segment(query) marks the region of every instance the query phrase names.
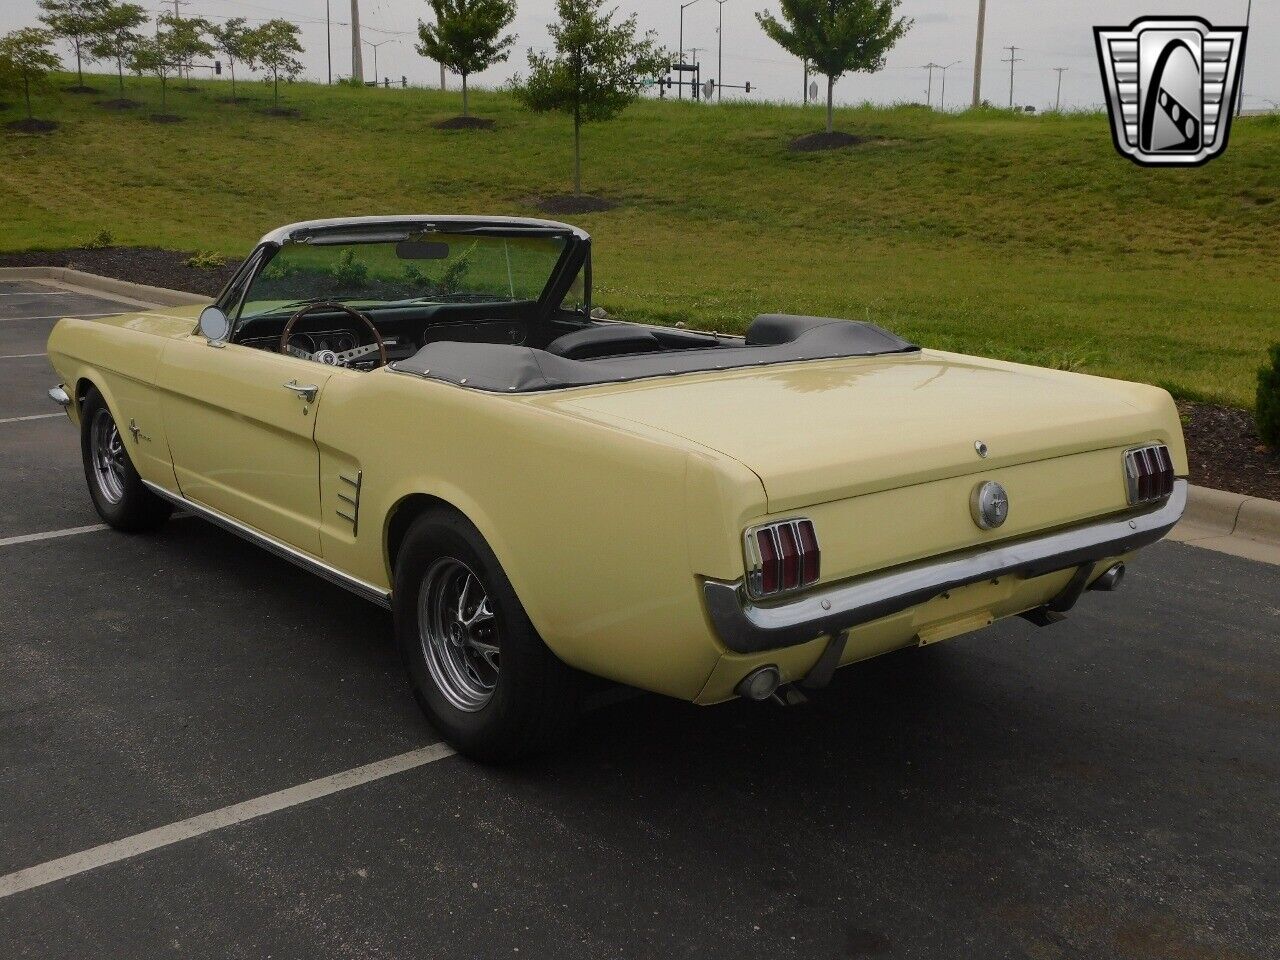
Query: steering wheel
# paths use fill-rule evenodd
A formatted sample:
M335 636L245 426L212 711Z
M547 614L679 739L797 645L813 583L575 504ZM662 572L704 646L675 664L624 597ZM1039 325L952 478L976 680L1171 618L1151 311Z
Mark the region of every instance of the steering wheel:
M339 302L322 301L305 305L289 319L281 334L279 352L328 365L349 367L353 362L377 352L380 358L380 365L385 366L388 362L384 340L369 316ZM344 351L322 350L312 353L289 345L290 333L297 322L310 313L339 311L364 324L372 334L375 342Z

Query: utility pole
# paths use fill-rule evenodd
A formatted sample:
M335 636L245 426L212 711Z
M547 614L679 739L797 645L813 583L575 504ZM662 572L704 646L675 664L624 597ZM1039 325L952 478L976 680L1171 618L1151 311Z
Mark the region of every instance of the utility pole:
M691 47L690 52L692 56L692 64L695 68L694 77L696 78L693 83L692 90L693 99L700 100L701 96L700 71L696 69L698 65L698 52L705 52L705 48Z
M1244 50L1242 49L1241 54L1239 90L1236 107L1236 116L1239 117L1242 111L1244 96L1244 83L1245 73ZM1251 14L1252 0L1249 0L1247 8L1246 19L1246 35L1251 21Z
M719 10L719 25L717 29L718 41L717 89L717 102L722 102L723 78L723 5L729 0L716 0Z
M940 69L942 66L932 61L922 66L922 69L928 70L927 105L931 107L932 103L931 90L932 92L932 77L934 69Z
M1023 58L1016 58L1016 46L1010 46L1003 48L1010 51L1010 58L1000 62L1006 62L1010 64L1010 82L1009 107L1012 111L1014 103L1014 65L1017 62L1022 62Z
M362 86L364 82L362 55L362 46L360 32L358 0L351 0L351 31L352 53L352 82Z
M1063 73L1070 68L1065 67L1052 68L1058 73L1057 94L1055 106L1055 112L1060 112L1061 96L1061 92Z
M951 68L963 62L958 60L947 65L941 66L942 76L941 97L940 110L945 112L946 108L945 104L946 102L945 98L946 88L947 71Z
M983 49L986 13L986 0L979 0L973 86L972 107L977 108L981 102L981 88Z
M802 93L803 101L803 105L807 106L809 99L808 86L809 88L809 63L807 59L803 59L803 89Z
M327 84L332 86L332 62L331 39L331 31L330 0L326 0L326 46L327 68Z

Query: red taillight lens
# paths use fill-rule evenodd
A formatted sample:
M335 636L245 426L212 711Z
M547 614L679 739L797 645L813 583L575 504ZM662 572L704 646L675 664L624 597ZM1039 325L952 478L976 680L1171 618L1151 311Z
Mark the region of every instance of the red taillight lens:
M816 582L820 575L820 550L812 522L806 519L798 522L797 529L799 537L801 557L801 574L800 581L801 585L806 585Z
M1171 456L1165 445L1151 445L1126 451L1125 456L1125 468L1130 504L1143 504L1163 499L1172 493L1175 480L1175 474Z
M813 523L805 518L772 524L749 531L747 536L749 543L748 572L749 591L755 596L763 596L797 589L815 583L820 577L820 551Z
M756 535L761 564L760 571L760 588L762 593L767 594L777 592L780 588L780 568L778 551L775 541L774 529L770 527L759 530Z

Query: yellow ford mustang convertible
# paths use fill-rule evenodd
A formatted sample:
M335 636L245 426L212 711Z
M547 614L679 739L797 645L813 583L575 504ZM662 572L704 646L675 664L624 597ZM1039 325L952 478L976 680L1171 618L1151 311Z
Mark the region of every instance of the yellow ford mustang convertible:
M1060 619L1087 589L1115 589L1129 553L1164 536L1185 509L1187 462L1177 412L1162 389L922 349L870 324L806 316L760 315L741 338L594 318L589 236L570 225L525 219L408 216L311 221L268 234L211 306L58 322L47 349L62 384L50 391L79 426L89 491L104 521L124 531L149 530L179 505L394 611L396 639L421 708L453 745L478 758L505 759L553 741L573 718L584 673L707 705L737 696L793 702L829 681L836 667L908 645L933 643L1017 614L1041 625Z

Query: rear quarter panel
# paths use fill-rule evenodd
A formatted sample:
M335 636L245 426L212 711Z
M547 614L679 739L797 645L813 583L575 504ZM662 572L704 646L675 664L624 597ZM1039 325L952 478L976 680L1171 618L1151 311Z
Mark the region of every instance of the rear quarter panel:
M761 509L764 491L750 471L730 463L731 479L716 478L719 462L672 441L566 416L527 398L493 395L384 370L365 374L337 370L318 407L316 436L321 455L322 541L326 560L373 584L390 585L389 559L383 552L389 520L396 507L415 493L436 497L461 511L478 529L497 556L539 633L562 660L588 672L686 699L695 698L722 651L707 625L691 556L708 534L686 518L690 502L707 506L697 524L723 524L719 517L707 517L725 484L753 502L741 510ZM359 533L336 514L342 508L340 472L352 476L362 473Z

